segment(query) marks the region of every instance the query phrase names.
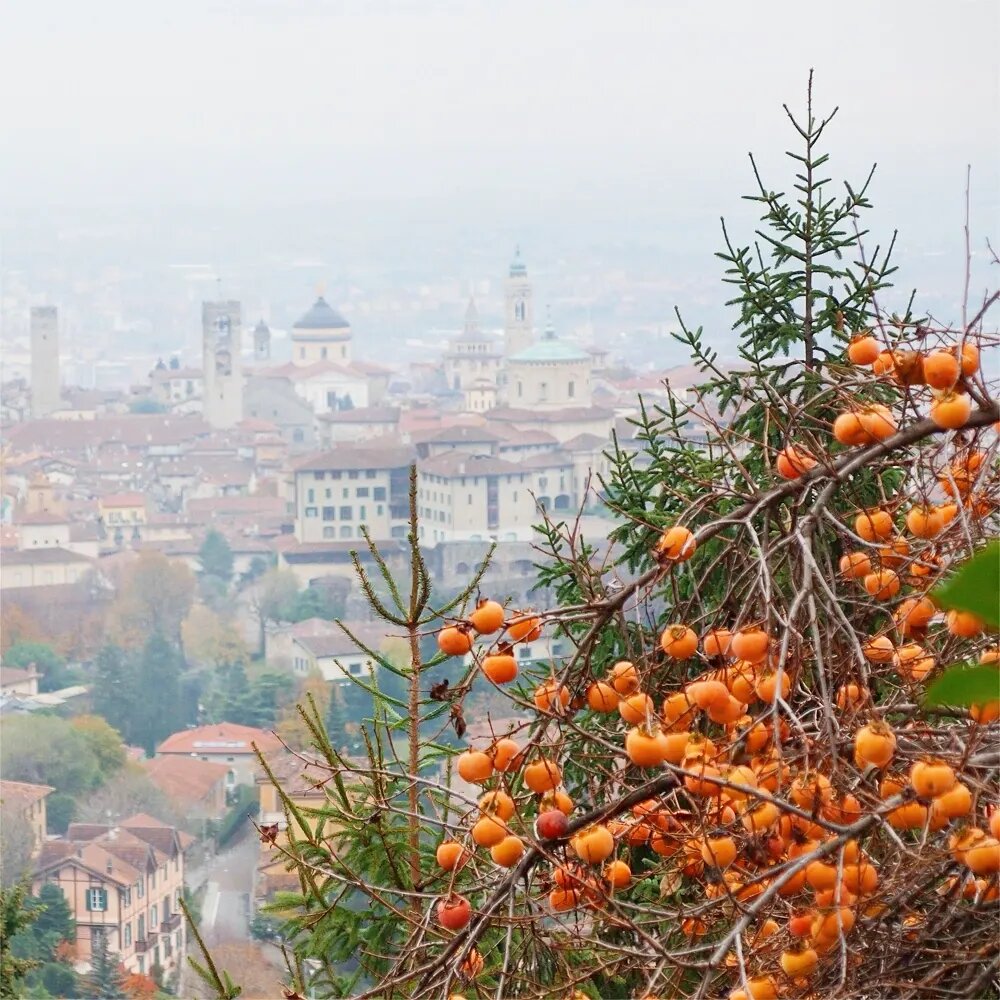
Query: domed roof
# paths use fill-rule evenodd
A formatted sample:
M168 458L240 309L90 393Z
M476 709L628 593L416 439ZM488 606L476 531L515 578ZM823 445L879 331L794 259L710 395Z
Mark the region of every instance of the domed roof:
M268 326L263 319L260 319L254 328L254 334L269 334L270 331Z
M590 355L582 349L560 340L556 336L554 328L550 320L545 329L543 336L540 340L523 350L512 355L508 360L512 362L576 362L590 360Z
M344 317L331 307L321 294L310 309L294 324L293 329L314 330L343 329L349 329L350 325Z

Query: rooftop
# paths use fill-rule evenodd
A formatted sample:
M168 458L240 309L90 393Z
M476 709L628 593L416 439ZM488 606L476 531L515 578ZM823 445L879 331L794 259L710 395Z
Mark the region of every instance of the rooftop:
M293 326L293 330L340 330L349 331L350 325L342 315L330 306L323 296L319 296L312 306Z
M89 563L92 559L60 547L9 552L4 557L4 562L8 565L53 565L69 563Z
M239 753L248 754L252 753L251 742L255 743L263 750L276 748L282 746L280 739L269 731L227 722L223 722L177 732L166 738L156 749L157 754L166 753L185 753L197 755L228 754Z
M43 799L55 790L52 786L0 779L0 800L8 802L16 801L27 805Z
M292 469L297 472L310 471L380 469L394 469L408 466L415 458L413 450L405 445L346 445L311 455L296 462Z

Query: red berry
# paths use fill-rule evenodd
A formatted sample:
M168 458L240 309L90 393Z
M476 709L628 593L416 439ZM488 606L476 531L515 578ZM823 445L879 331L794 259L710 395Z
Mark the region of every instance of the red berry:
M439 923L447 929L456 931L461 929L469 923L472 911L469 901L460 895L453 895L439 901L437 908L437 915Z
M559 809L550 809L539 814L535 826L537 836L544 840L554 840L564 837L568 828L568 820L565 814Z

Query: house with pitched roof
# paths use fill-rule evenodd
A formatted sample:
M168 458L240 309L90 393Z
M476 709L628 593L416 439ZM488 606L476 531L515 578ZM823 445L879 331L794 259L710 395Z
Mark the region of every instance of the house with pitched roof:
M252 744L256 744L263 753L272 752L284 748L282 742L273 732L227 722L222 722L180 731L166 738L156 749L156 757L185 757L227 765L226 787L233 787L240 784L253 785L260 768Z
M37 854L45 843L47 831L46 798L55 790L52 786L0 779L0 803L5 811L20 813L31 827L33 846L33 854Z

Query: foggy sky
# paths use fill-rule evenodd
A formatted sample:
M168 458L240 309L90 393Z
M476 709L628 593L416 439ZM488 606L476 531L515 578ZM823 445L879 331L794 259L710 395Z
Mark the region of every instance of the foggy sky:
M996 136L1000 107L996 53L1000 30L1000 5L994 0L906 0L815 2L544 0L358 0L126 0L4 0L0 33L0 80L3 94L0 191L21 208L87 202L223 202L238 205L392 197L576 199L597 206L617 198L708 205L746 189L746 150L755 149L777 167L790 138L780 103L802 106L807 69L815 66L817 107L841 106L833 144L848 175L878 159L885 189L918 203L943 187L953 200L966 162L974 163L980 195L1000 188Z

